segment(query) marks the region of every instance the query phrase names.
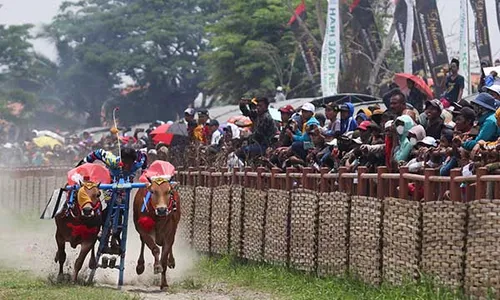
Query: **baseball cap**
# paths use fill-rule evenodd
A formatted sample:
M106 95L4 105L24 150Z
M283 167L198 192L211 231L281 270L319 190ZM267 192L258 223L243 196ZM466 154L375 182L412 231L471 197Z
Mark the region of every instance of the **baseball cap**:
M438 109L440 111L444 110L443 109L443 106L441 102L437 99L432 99L434 100L430 100L426 101L425 105L426 109L428 106L431 106Z
M384 125L384 129L388 129L392 126L394 121L392 120L387 121Z
M292 105L287 105L285 106L280 108L279 111L284 113L288 113L291 114L295 112L295 110Z
M491 85L493 86L486 87L486 89L495 93L499 95L500 95L500 85Z
M423 144L427 146L437 147L437 143L436 139L430 136L426 136L423 140L419 141L418 144Z
M315 106L311 103L306 103L302 105L301 110L312 112L314 113L315 111Z
M333 102L330 102L321 106L325 108L330 108L334 110L338 110L339 109L338 105Z
M208 115L209 113L207 109L203 108L198 110L198 115Z
M455 110L452 112L455 117L459 115L461 115L467 120L475 120L476 116L474 110L468 107L463 107L463 108L459 110Z
M349 107L345 104L342 104L339 108L340 111L350 111Z
M195 110L192 108L188 108L183 112L186 114L193 116L195 115Z
M362 121L358 127L358 129L365 131L367 130L372 123L371 121L363 121L363 123Z
M207 125L210 126L219 126L219 122L217 120L213 119L209 121Z

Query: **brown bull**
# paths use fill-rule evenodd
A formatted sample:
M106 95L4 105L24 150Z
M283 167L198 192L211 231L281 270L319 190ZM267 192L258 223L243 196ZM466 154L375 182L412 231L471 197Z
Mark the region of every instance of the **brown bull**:
M91 182L81 183L74 204L72 208L65 207L62 211L55 216L55 222L57 227L55 236L58 248L55 258L55 263L59 262L59 278L63 273L63 266L66 259L65 244L68 241L73 249L81 245L80 252L75 262L74 271L72 279L75 283L79 272L88 253L91 251L91 258L88 266L92 269L96 268L97 264L95 257L94 248L102 221L102 212L100 198L101 193L99 189L99 184Z
M151 251L154 257L154 274L161 273L161 289L168 287L166 276L167 267L172 269L175 268L175 260L172 251L173 245L178 224L181 216L179 195L172 184L167 179L159 177L153 179L147 178L150 182L149 188L139 189L134 199L134 221L135 227L140 236L141 242L141 250L136 269L138 275L142 274L145 268L144 253L145 243ZM150 195L149 201L146 197L149 191ZM160 248L161 246L161 258L160 255Z

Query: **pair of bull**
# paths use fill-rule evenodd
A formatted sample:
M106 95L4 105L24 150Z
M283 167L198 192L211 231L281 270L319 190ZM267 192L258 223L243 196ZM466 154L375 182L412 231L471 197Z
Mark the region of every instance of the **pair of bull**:
M146 188L139 189L134 199L133 206L133 218L135 227L140 236L141 244L140 255L137 262L136 271L139 276L145 269L144 250L146 244L154 256L154 274L161 274L161 289L168 287L166 276L166 269L175 267L175 259L172 251L175 235L181 214L179 196L174 184L163 177L148 178L149 183ZM81 183L76 195L76 203L71 207L66 205L64 209L55 216L57 249L55 261L59 263L59 276L63 275L63 266L66 259L65 246L66 241L74 248L81 244L80 252L76 260L72 279L75 283L84 261L90 251L89 269L94 269L98 266L96 261L94 248L101 227L105 219L101 205L99 183L87 181Z

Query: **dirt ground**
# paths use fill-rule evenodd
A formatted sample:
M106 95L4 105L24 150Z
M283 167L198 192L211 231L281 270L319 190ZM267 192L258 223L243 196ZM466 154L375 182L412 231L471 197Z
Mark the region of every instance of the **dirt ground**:
M167 271L168 281L172 288L166 292L160 292L159 286L154 284L159 283L159 275L153 275L152 256L147 248L145 253L146 265L146 270L143 275L139 276L135 273L136 262L139 255L140 245L138 235L133 228L133 224L129 224L129 231L127 248L124 291L137 295L142 299L152 300L165 299L202 299L215 300L238 299L271 299L269 295L251 291L228 288L224 283L218 283L207 286L192 286L183 283L192 281L192 277L196 272L196 264L198 256L185 242L178 238L174 246L174 253L176 260L176 269ZM9 268L29 271L43 278L54 278L58 270L58 265L54 261L56 246L54 235L56 226L52 220L39 220L35 215L29 216L14 216L8 212L0 210L0 265ZM112 288L116 288L119 271L115 270L98 269L95 279L96 284ZM78 253L78 249L72 249L68 243L66 248L67 258L65 265L65 272L72 273L74 262ZM87 260L79 277L87 278L89 271L87 266Z

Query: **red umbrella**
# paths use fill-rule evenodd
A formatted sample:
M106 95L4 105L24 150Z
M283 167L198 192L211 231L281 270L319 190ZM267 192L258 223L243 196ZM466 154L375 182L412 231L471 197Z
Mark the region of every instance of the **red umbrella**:
M170 145L174 136L173 134L167 132L171 125L171 123L165 123L167 124L160 125L149 134L152 136L152 139L155 144L162 143L167 144L165 145Z
M408 93L409 91L407 84L408 79L413 81L416 88L419 90L429 98L427 99L433 99L434 95L430 87L425 83L423 79L415 75L404 73L397 73L394 78L394 82L399 86L402 91Z

